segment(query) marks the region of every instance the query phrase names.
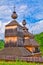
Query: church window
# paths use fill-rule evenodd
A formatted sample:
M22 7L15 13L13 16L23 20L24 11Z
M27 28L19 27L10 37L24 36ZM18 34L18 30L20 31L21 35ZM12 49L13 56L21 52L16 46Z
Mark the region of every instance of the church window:
M22 28L20 26L19 28L18 26L17 31L22 32Z

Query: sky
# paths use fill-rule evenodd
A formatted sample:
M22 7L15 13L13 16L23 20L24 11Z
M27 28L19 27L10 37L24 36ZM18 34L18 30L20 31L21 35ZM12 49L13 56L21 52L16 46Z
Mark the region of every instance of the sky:
M5 25L12 21L11 15L14 10L14 5L15 7L15 9L18 15L17 22L19 22L21 24L24 18L26 21L27 25L26 25L29 30L32 34L37 34L43 32L43 0L0 0L0 39L4 39L5 31Z

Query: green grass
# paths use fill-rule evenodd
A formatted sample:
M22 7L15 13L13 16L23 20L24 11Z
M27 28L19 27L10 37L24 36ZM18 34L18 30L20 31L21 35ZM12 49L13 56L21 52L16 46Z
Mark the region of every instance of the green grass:
M18 61L15 62L13 61L6 61L8 62L4 61L0 61L0 65L43 65L42 63L34 63L28 62L30 63Z

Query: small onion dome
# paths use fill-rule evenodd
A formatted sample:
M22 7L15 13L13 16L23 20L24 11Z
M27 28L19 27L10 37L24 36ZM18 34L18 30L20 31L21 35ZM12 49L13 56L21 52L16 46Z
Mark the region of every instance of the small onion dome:
M14 11L11 17L14 19L16 19L18 17L15 11Z
M23 25L24 27L26 25L26 21L24 19L22 23Z
M23 27L22 29L28 31L28 28L27 27Z

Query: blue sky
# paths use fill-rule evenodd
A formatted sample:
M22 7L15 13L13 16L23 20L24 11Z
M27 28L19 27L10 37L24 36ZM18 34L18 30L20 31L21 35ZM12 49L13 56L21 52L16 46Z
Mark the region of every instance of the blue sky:
M43 32L43 0L0 0L0 39L3 39L4 37L5 25L10 22L11 22L12 18L11 19L11 15L14 9L14 4L16 7L16 11L18 15L17 21L21 24L22 20L24 19L24 15L25 15L25 19L27 23L27 26L30 32L34 34L36 34L42 32Z

